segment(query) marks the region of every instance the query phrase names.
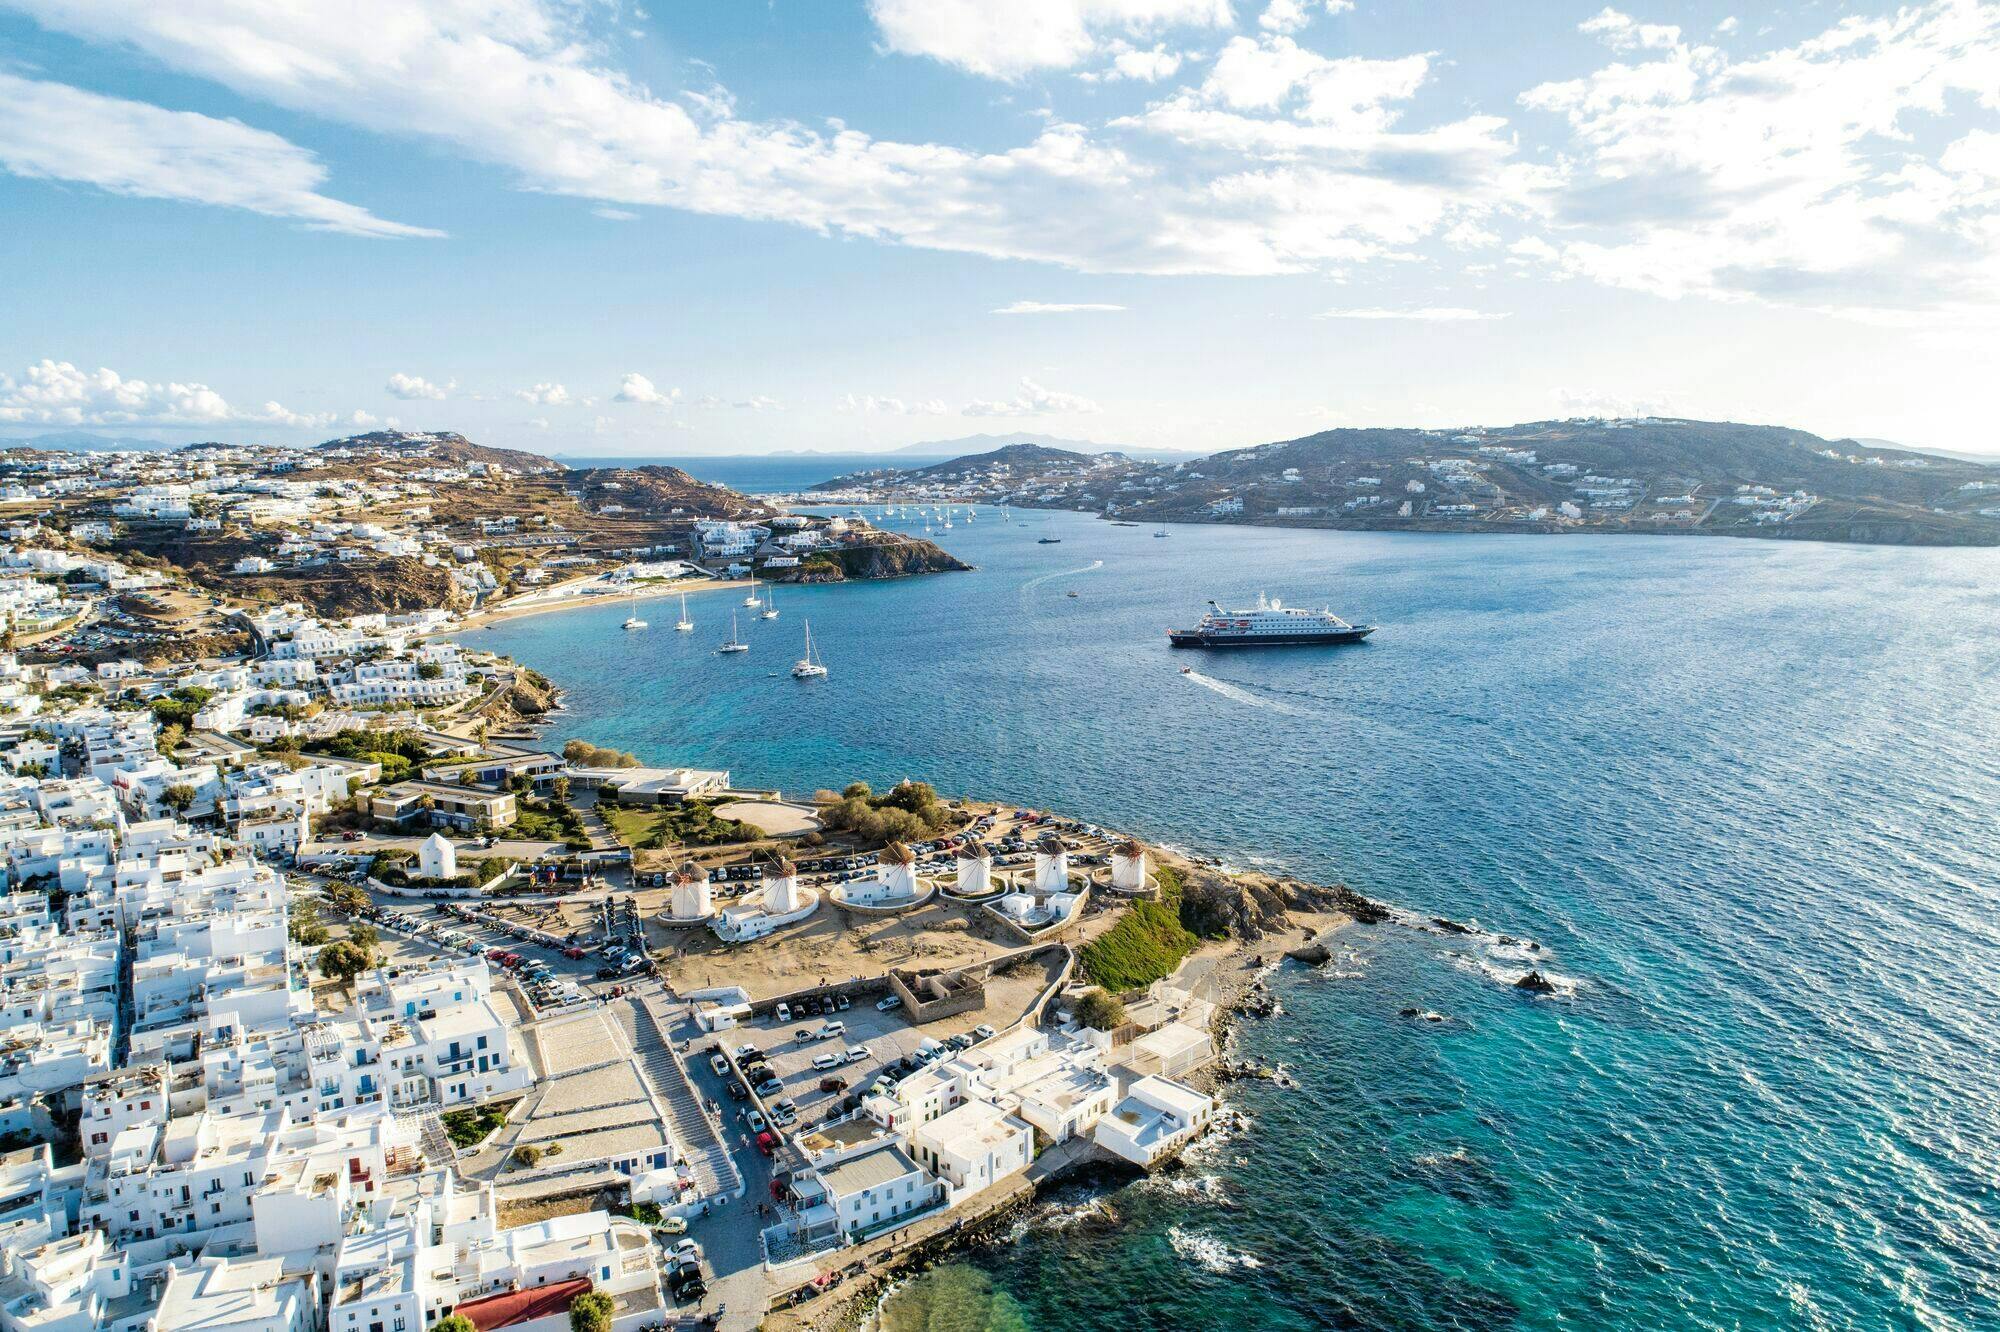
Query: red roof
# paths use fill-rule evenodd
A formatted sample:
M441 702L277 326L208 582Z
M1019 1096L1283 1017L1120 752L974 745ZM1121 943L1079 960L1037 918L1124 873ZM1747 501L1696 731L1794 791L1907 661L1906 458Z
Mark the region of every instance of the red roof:
M487 1332L567 1312L570 1302L577 1296L590 1290L593 1284L587 1277L462 1302L452 1311L467 1318L482 1332Z

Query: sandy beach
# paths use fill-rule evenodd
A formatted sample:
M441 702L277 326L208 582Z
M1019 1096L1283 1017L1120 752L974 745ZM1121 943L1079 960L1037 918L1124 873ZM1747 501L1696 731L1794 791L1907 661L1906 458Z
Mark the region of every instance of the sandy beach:
M691 597L718 591L747 588L750 580L697 578L645 585L639 588L591 595L558 595L559 588L528 595L536 599L514 598L488 609L481 610L456 622L438 634L458 633L528 616L616 602L646 601L683 594ZM594 580L577 580L573 585L580 587Z

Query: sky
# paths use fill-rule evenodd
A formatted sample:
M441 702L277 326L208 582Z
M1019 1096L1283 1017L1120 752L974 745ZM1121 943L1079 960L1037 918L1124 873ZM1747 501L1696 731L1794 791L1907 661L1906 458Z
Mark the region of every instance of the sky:
M305 443L374 428L457 430L482 443L582 456L864 451L1020 429L1127 446L1215 451L1342 426L1499 424L1602 413L1759 421L1935 448L2000 452L1988 402L2000 355L2000 2L1840 3L1450 4L1434 0L596 0L0 0L0 439L73 429L141 439Z

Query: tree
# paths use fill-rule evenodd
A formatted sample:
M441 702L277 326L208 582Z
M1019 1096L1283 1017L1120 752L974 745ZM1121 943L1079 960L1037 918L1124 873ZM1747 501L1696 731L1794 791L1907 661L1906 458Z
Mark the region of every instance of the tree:
M576 1296L569 1305L569 1321L572 1332L609 1332L616 1305L611 1296L602 1291L592 1290Z
M355 979L374 963L371 954L351 941L339 940L322 947L319 957L319 966L322 976L337 983L345 990L351 990Z
M569 778L565 776L558 776L551 782L551 792L554 799L558 802L567 802L571 794L571 784Z
M444 672L442 665L438 663L426 661L418 664L417 671L418 678L425 681L441 678Z
M516 1162L524 1167L532 1168L540 1162L542 1155L541 1149L533 1144L522 1144L514 1149L513 1155Z
M1076 1003L1075 1014L1078 1021L1088 1027L1103 1031L1112 1031L1125 1024L1127 1017L1124 1007L1120 1001L1101 988L1096 988L1085 993Z
M160 796L161 803L178 815L184 815L195 802L197 794L193 787L184 783L177 783L167 787Z
M475 1324L468 1318L462 1315L452 1314L441 1319L433 1325L432 1332L478 1332Z
M856 781L851 783L842 790L841 795L844 799L866 801L872 794L872 789L866 781Z
M339 882L328 883L324 893L327 902L335 909L347 915L355 915L366 909L370 903L367 893L356 885Z
M373 925L365 922L359 922L351 926L349 932L349 940L372 955L379 942L379 933Z

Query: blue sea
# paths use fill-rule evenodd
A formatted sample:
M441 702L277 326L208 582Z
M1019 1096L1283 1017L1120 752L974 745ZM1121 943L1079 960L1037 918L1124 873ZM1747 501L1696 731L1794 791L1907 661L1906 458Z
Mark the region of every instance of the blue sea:
M1077 1188L1046 1202L1009 1238L909 1281L882 1310L890 1329L1464 1328L2000 1328L2000 554L1712 539L1391 535L1180 526L1166 539L1082 516L980 513L936 537L977 572L867 585L779 590L779 621L743 620L751 653L716 656L736 594L691 598L696 633L622 633L623 605L522 619L468 637L547 671L570 691L560 732L797 791L923 776L941 787L1071 810L1240 864L1350 885L1416 914L1475 922L1491 934L1442 935L1404 924L1350 928L1328 968L1278 973L1284 1015L1239 1029L1243 1052L1283 1062L1300 1086L1233 1088L1249 1126L1202 1148L1184 1171L1094 1197ZM1162 629L1262 591L1382 626L1367 645L1236 656L1171 652ZM808 619L832 676L806 685L787 677ZM1510 987L1531 964L1560 977L1565 994L1537 999Z

